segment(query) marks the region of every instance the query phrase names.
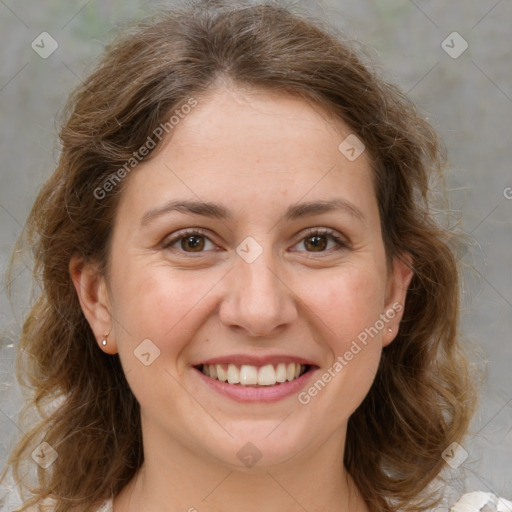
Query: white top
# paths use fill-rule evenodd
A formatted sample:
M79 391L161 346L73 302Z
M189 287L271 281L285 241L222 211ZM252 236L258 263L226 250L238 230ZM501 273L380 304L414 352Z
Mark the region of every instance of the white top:
M494 510L493 505L498 512L512 512L512 501L501 498L491 493L475 491L477 492L466 493L451 507L450 512L481 512L484 510ZM111 498L103 504L96 512L113 512L113 503Z
M512 502L488 492L477 492L479 491L465 494L455 503L450 512L481 512L485 507L485 510L497 510L497 512L512 512Z
M113 512L113 502L111 498L110 500L106 501L96 512Z

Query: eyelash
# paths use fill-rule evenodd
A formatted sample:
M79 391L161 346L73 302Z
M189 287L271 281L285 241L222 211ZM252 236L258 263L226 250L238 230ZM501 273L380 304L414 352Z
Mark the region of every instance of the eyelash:
M328 228L311 228L296 244L314 236L326 236L336 243L338 247L335 248L334 251L348 250L351 244L333 230ZM162 246L163 249L169 249L188 254L200 254L210 251L189 252L171 247L173 245L177 242L190 236L202 236L211 241L206 232L200 228L192 228L187 230L179 232L173 237L165 241ZM331 250L318 251L319 254L328 253L334 249L329 249ZM315 254L315 251L303 251L313 254Z

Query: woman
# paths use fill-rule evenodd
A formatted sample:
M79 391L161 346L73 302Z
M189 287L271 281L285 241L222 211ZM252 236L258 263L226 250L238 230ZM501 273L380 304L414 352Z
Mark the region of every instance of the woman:
M430 177L441 172L442 152L434 131L399 90L378 78L336 34L283 8L266 5L239 7L219 2L201 2L141 24L109 47L97 68L71 96L61 133L62 151L58 168L40 192L28 221L27 238L35 250L36 271L44 291L26 319L20 341L20 367L43 417L17 444L10 461L21 490L29 492L20 511L46 504L52 511L258 510L359 511L425 510L435 504L448 449L457 457L475 407L475 390L457 330L459 304L456 260L446 242L454 235L436 224L428 208ZM21 461L31 456L39 464L36 484L21 475Z

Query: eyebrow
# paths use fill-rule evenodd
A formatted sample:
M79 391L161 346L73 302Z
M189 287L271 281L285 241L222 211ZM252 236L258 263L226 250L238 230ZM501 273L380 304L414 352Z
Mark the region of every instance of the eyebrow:
M190 200L182 200L178 201L172 201L164 205L148 211L142 216L140 224L144 226L162 216L175 211L187 214L197 215L224 220L228 220L233 218L231 211L219 204L215 203ZM283 217L284 220L295 220L306 217L326 213L340 211L349 215L364 223L365 219L363 212L352 203L344 199L336 198L337 199L306 202L290 206L285 213Z

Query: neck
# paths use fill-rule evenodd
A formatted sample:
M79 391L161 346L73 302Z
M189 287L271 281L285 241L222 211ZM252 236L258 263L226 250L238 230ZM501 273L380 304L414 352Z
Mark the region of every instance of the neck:
M345 432L336 432L320 446L315 445L307 448L280 464L265 465L263 459L254 466L246 468L226 464L197 453L159 433L146 431L144 438L145 461L135 476L114 500L114 512L233 512L241 510L248 512L259 512L263 510L286 512L305 510L309 512L331 511L336 512L370 512L352 479L342 464Z

